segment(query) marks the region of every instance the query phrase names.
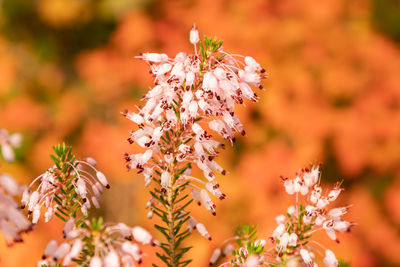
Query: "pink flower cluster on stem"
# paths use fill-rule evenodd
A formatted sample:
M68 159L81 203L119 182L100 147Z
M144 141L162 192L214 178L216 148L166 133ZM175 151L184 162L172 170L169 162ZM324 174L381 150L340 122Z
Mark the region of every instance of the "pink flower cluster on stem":
M7 242L7 245L11 246L16 242L22 242L23 240L21 236L21 232L27 232L32 230L32 225L23 213L20 211L18 203L13 198L17 196L20 197L25 187L18 184L15 181L12 177L6 174L0 174L0 227L1 231Z
M151 236L151 234L140 226L130 227L123 223L103 223L101 219L89 221L85 219L83 227L76 227L76 219L69 219L64 226L63 234L66 239L60 244L55 240L51 240L46 247L41 260L37 264L38 267L45 265L50 266L55 266L57 262L65 266L75 266L74 263L78 263L79 266L100 267L116 267L121 266L121 262L125 267L133 267L142 262L143 254L139 245L150 245L154 246L160 243Z
M23 213L19 210L19 206L14 197L20 197L26 186L19 185L14 179L14 178L7 174L0 173L0 229L9 247L16 242L22 242L21 233L32 230L32 224L28 221ZM18 133L8 134L8 131L4 129L0 129L0 147L3 158L8 162L13 162L16 158L12 147L19 147L22 141L22 136Z
M328 208L338 197L343 189L340 187L340 183L336 183L332 189L324 191L320 185L320 175L319 166L313 166L309 169L305 169L298 173L294 179L282 177L284 187L287 194L295 196L295 205L289 206L285 214L280 215L275 218L278 225L268 240L272 242L272 247L265 249L267 242L264 240L259 240L255 242L255 246L260 246L259 253L249 253L249 246L240 247L234 258L229 262L225 263L220 266L243 266L247 267L268 266L296 266L300 262L302 266L317 267L315 257L320 254L323 258L322 261L326 267L338 267L339 263L335 255L332 251L316 241L312 240L312 235L318 231L325 231L329 238L339 243L337 234L341 232L350 232L351 227L356 225L341 218L347 213L349 207L342 207ZM212 257L212 263L216 262L219 257Z
M32 216L32 223L36 224L40 218L42 207L47 208L44 217L46 222L50 221L54 214L65 215L67 218L79 216L75 211L80 210L83 217L88 216L88 211L92 206L99 208L100 195L103 193L103 187L108 188L110 187L106 178L103 173L99 171L95 168L97 164L93 158L87 158L83 160L74 159L70 161L65 161L59 166L54 165L45 172L33 180L23 193L21 203L21 209L28 207L28 214Z
M201 42L196 27L190 31L190 41L194 46L195 50L194 54L180 52L172 59L165 54L151 53L144 53L137 57L149 63L150 71L154 78L154 87L142 98L147 102L140 108L133 112L127 110L122 114L138 125L138 129L132 132L128 139L130 143L136 143L145 150L141 153L125 155L128 169L137 169L139 173L144 173L146 187L156 180L159 191L165 195L166 199L170 200L172 191L185 183L191 190L193 200L215 215L215 205L209 194L223 200L226 196L220 189L216 176L216 172L225 176L226 172L215 160L218 155L218 150L225 145L215 140L209 131L213 131L232 143L235 141L235 132L245 135L243 126L235 112L235 106L243 103L245 98L255 102L259 98L253 91L254 86L262 89L261 81L265 76L265 71L252 57L235 56L225 52L222 47L222 42L206 38ZM203 177L192 177L192 169L196 166L203 173ZM192 217L188 222L188 228L194 229L197 223ZM208 238L209 234L202 231L202 235ZM202 225L196 229L203 229ZM152 207L158 204L153 202Z

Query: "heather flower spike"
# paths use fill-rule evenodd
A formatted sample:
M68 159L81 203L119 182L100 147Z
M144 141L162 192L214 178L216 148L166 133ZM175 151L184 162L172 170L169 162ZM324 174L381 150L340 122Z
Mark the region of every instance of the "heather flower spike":
M20 211L18 203L13 199L16 197L20 197L25 188L24 186L18 184L10 175L6 174L0 173L0 229L6 241L8 246L12 246L14 243L23 241L20 233L31 231L32 229L32 225L26 218L24 214ZM18 147L22 140L21 134L15 133L9 136L7 130L0 129L0 144L3 158L8 162L12 162L14 159L14 154L13 147Z
M41 175L34 179L27 189L24 191L21 202L21 208L28 207L28 212L32 219L32 223L36 224L40 217L43 206L45 209L44 218L46 222L50 221L54 214L61 219L66 222L70 219L80 218L81 219L88 216L88 210L92 205L98 208L98 204L103 187L110 188L105 176L95 168L96 164L95 160L91 158L79 160L71 153L71 148L64 144L53 147L55 155L51 155L54 165Z
M12 177L6 174L0 174L0 228L3 235L7 242L7 245L10 246L17 242L22 242L23 240L20 233L27 232L33 229L31 223L20 210L18 204L13 197L20 196L25 186L18 185Z
M144 106L134 111L124 111L123 115L139 126L128 138L129 143L135 143L144 149L142 153L134 154L125 154L128 169L135 169L144 174L146 187L153 183L154 187L151 192L153 203L149 206L151 210L150 219L154 213L168 225L156 227L168 241L162 245L166 254L159 257L169 266L179 266L188 264L191 260L185 260L181 257L189 248L181 248L181 241L190 234L194 220L186 210L191 202L186 189L192 192L193 199L212 214L216 216L216 207L212 195L221 200L226 197L219 185L216 174L226 175L226 171L215 161L219 150L225 145L213 139L209 129L231 143L235 142L235 133L245 134L243 126L235 112L235 106L244 103L244 99L257 102L258 96L252 91L256 87L261 89L261 80L265 78L265 71L252 57L234 56L222 50L222 41L206 37L201 40L197 29L194 25L190 31L189 42L194 45L194 54L180 52L173 58L169 58L166 54L144 53L138 57L148 63L154 79L154 87L144 95ZM210 235L203 224L198 223L196 227L200 234L211 240ZM204 176L193 176L191 171L195 168L199 169ZM182 230L182 223L187 223L187 231Z
M52 239L47 245L44 251L42 258L38 263L38 266L67 266L72 265L96 267L107 266L120 266L121 262L126 267L131 267L136 266L142 262L143 254L139 245L155 245L159 243L144 229L138 226L134 227L129 227L122 223L103 223L102 217L98 219L86 220L82 221L81 227L73 227L74 222L69 220L66 225L67 231L64 230L64 234L67 234L67 239L59 243ZM68 222L72 222L69 226ZM58 263L62 265L55 265Z
M155 246L160 244L146 230L138 226L130 227L122 223L103 223L103 218L88 220L88 210L92 205L98 208L100 196L104 188L111 188L104 174L96 169L97 163L92 157L81 160L77 159L71 152L71 148L63 144L53 147L55 154L50 156L55 164L43 174L36 178L23 193L21 203L22 208L28 207L28 213L32 218L32 223L37 224L43 207L46 210L44 216L46 223L50 220L54 214L65 222L62 233L63 240L59 242L52 240L46 245L42 258L36 266L89 266L93 267L104 266L120 266L121 261L126 267L133 266L142 262L142 253L138 244ZM21 214L19 218L14 215L21 226L25 223L27 229L31 229L31 223ZM0 216L2 209L3 201L0 201ZM7 190L16 189L8 184ZM5 180L0 175L0 184ZM0 217L0 227L4 226ZM12 218L8 215L7 219Z
M339 182L331 190L323 191L320 185L320 179L319 166L313 166L309 169L304 169L293 179L286 178L282 177L285 190L289 195L295 195L296 200L295 205L289 207L285 213L276 217L277 226L269 238L272 247L265 249L266 242L258 243L252 240L244 244L238 244L240 248L233 253L234 258L229 262L222 265L225 266L248 266L249 261L254 262L257 258L257 264L252 266L269 266L273 265L284 266L289 265L290 262L298 262L305 266L317 266L314 258L318 255L324 255L322 261L327 267L335 267L339 266L335 254L330 250L312 239L312 234L317 231L325 231L328 237L334 241L339 242L337 235L340 232L349 232L354 223L342 220L342 216L347 213L348 207L343 207L329 208L330 204L336 200L342 190ZM241 240L244 238L237 233L237 239ZM304 202L300 201L304 198Z

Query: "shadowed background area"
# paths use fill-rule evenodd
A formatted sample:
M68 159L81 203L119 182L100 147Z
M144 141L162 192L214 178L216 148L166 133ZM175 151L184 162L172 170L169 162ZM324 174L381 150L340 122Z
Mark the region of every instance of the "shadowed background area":
M121 0L2 0L0 4L0 128L21 132L24 137L23 146L18 149L16 164L0 163L1 172L11 173L20 183L27 183L51 166L49 155L52 145L64 141L73 146L73 152L82 157L91 156L98 161L98 166L109 178L112 188L102 196L102 211L92 211L110 221L122 221L130 225L141 224L157 236L146 216L144 206L149 196L141 175L126 170L123 158L123 152L134 153L137 148L126 141L133 125L118 113L126 108L133 110L152 83L147 64L133 57L142 52L165 52L173 58L178 51L192 51L188 38L191 25L196 22L201 35L215 36L224 41L224 48L227 52L253 56L267 71L269 77L264 84L265 91L257 91L261 101L255 104L249 103L237 111L247 131L247 137L239 137L236 144L223 152L217 161L229 171L227 176L217 178L228 199L217 203L217 218L200 208L193 207L195 216L206 225L214 240L210 242L194 234L189 241L196 244L189 254L194 260L192 266L206 266L213 248L232 235L236 226L241 223L259 224L260 238L268 238L275 227L274 218L286 209L293 199L286 197L279 175L294 176L296 171L313 163L323 162L322 177L328 187L343 179L344 192L335 204L353 205L346 219L357 222L351 234L340 234L341 245L336 244L321 233L321 242L352 266L400 266L400 2L396 0L331 0L317 1L305 0L203 1ZM34 266L48 241L60 235L62 225L55 218L47 226L41 219L35 231L26 236L24 243L8 249L0 239L0 266ZM144 266L150 266L154 257L144 258ZM146 248L149 255L154 253Z

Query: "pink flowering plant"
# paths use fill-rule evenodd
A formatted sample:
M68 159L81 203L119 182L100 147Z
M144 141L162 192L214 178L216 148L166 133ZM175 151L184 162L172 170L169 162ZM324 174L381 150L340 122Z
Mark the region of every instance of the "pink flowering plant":
M44 251L42 259L38 262L37 266L68 266L72 265L96 267L107 266L120 266L120 261L126 266L134 266L142 261L142 253L138 243L145 245L154 245L158 244L148 231L139 226L130 227L123 223L103 223L103 218L90 218L89 212L91 207L99 208L100 195L104 192L104 188L108 189L110 186L104 174L96 169L97 163L93 158L78 159L72 152L72 148L63 144L54 147L54 154L50 156L54 164L45 172L36 178L32 182L22 193L21 208L28 208L28 216L32 221L32 225L38 224L42 209L46 210L44 217L45 223L51 220L54 214L65 223L62 233L63 242L52 240L48 243Z
M12 176L0 172L0 228L3 235L6 240L8 246L12 246L14 243L23 241L21 234L24 232L28 232L32 230L32 225L23 213L20 211L18 202L16 200L17 196L19 198L26 187L17 183ZM21 135L18 133L8 134L8 131L4 129L0 129L0 147L2 154L2 156L5 161L10 163L14 161L15 155L13 148L20 146L22 139Z
M84 160L78 160L71 152L71 148L63 144L54 147L55 155L50 156L54 163L48 170L33 180L27 189L24 191L21 202L21 208L28 207L28 214L32 214L32 222L36 224L41 214L42 206L46 209L44 216L46 222L50 221L54 214L62 220L66 221L71 218L73 218L78 221L85 219L88 215L88 210L92 205L99 209L99 203L100 195L103 191L103 187L109 188L110 187L104 175L95 168L96 162L91 157Z
M195 228L203 236L211 240L211 236L203 225L190 215L190 205L193 200L216 216L215 204L210 195L222 200L225 196L221 189L214 173L226 174L226 172L216 161L219 149L224 148L224 144L214 140L208 129L220 135L231 143L235 141L235 132L245 135L243 126L234 111L237 104L243 104L245 98L257 102L257 95L253 92L252 87L262 88L260 83L266 73L252 57L235 57L223 50L222 41L205 37L201 41L197 30L193 28L190 33L190 41L194 47L194 54L178 53L173 59L164 54L144 53L139 57L149 64L155 85L144 97L145 105L134 112L126 111L122 114L138 125L138 129L132 132L128 140L145 149L143 153L126 155L127 169L135 169L144 174L146 187L153 184L149 201L150 215L154 213L161 218L165 225L155 225L156 229L162 233L166 240L160 245L165 254L157 254L167 266L185 266L192 260L182 257L191 247L183 247L182 242ZM203 173L202 177L194 177L191 172L195 167Z
M156 254L164 265L170 267L187 266L192 260L185 255L191 248L185 241L195 230L210 241L212 238L205 225L194 218L191 212L193 202L204 207L206 211L216 216L216 199L223 200L226 196L217 180L217 174L226 175L226 170L217 163L218 153L226 147L212 135L218 135L233 145L236 133L245 135L244 127L235 112L235 107L244 103L245 99L255 102L259 99L253 89L262 89L261 81L266 77L265 71L252 57L230 54L224 51L221 40L205 37L201 40L197 30L194 26L190 32L190 41L194 49L193 54L180 52L174 58L158 53L144 53L137 57L148 63L155 84L143 97L144 105L132 111L125 110L122 114L137 125L128 138L129 143L138 145L142 152L135 154L125 153L126 167L143 174L145 186L149 188L149 199L146 205L149 220L156 214L160 221L153 225L163 239L159 242L146 230L139 226L130 227L124 223L103 222L102 218L91 217L91 208L100 208L100 197L110 185L105 175L97 169L97 162L91 157L80 159L72 153L72 148L64 144L55 146L52 157L53 165L26 186L18 185L10 175L0 174L0 228L9 245L22 241L21 233L32 230L42 216L46 224L55 216L64 223L62 234L56 239L49 241L37 266L41 267L58 266L78 266L101 267L135 266L143 261L142 245L159 246L160 250ZM347 212L348 207L330 208L341 192L340 182L328 191L323 191L320 185L319 165L300 171L294 179L282 178L285 190L290 195L295 196L295 204L289 207L285 213L276 217L277 227L267 239L258 239L256 225L242 225L236 228L235 236L227 239L211 254L210 265L218 264L222 257L230 257L220 266L297 266L297 262L304 266L317 266L315 259L316 255L322 255L326 267L340 266L335 254L312 238L314 233L321 230L326 232L329 238L338 242L337 232L348 232L354 224L341 219ZM12 162L15 157L13 148L18 147L22 140L19 134L10 134L5 130L0 130L0 142L2 157L8 162ZM16 198L21 198L21 204L17 205ZM26 215L20 209L26 209Z
M348 207L342 207L328 208L338 197L342 190L339 182L330 190L323 192L320 183L320 177L319 166L314 166L310 169L304 169L293 179L281 177L284 182L285 191L290 195L295 195L295 205L289 206L285 214L278 215L275 219L278 225L271 235L267 240L260 240L256 239L256 226L246 225L238 227L234 238L239 248L233 251L233 258L220 266L244 266L248 267L259 266L296 266L296 263L300 263L304 266L317 266L315 259L316 256L322 256L322 261L326 267L334 267L340 265L335 255L332 251L313 239L313 234L318 231L324 230L330 239L339 243L337 233L342 232L349 232L354 223L343 220L341 217L347 213ZM214 252L210 260L211 265L217 261L221 254L221 248L217 248Z

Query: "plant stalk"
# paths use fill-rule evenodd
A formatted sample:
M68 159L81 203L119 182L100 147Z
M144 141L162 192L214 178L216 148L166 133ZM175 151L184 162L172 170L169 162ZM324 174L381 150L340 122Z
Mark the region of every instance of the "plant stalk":
M172 184L169 189L168 187L167 193L167 197L168 205L167 209L168 211L169 231L169 238L170 236L169 243L171 253L170 258L171 267L176 267L177 265L175 251L175 237L174 230L175 224L173 216L174 210L174 204L173 197L174 191L172 188Z

